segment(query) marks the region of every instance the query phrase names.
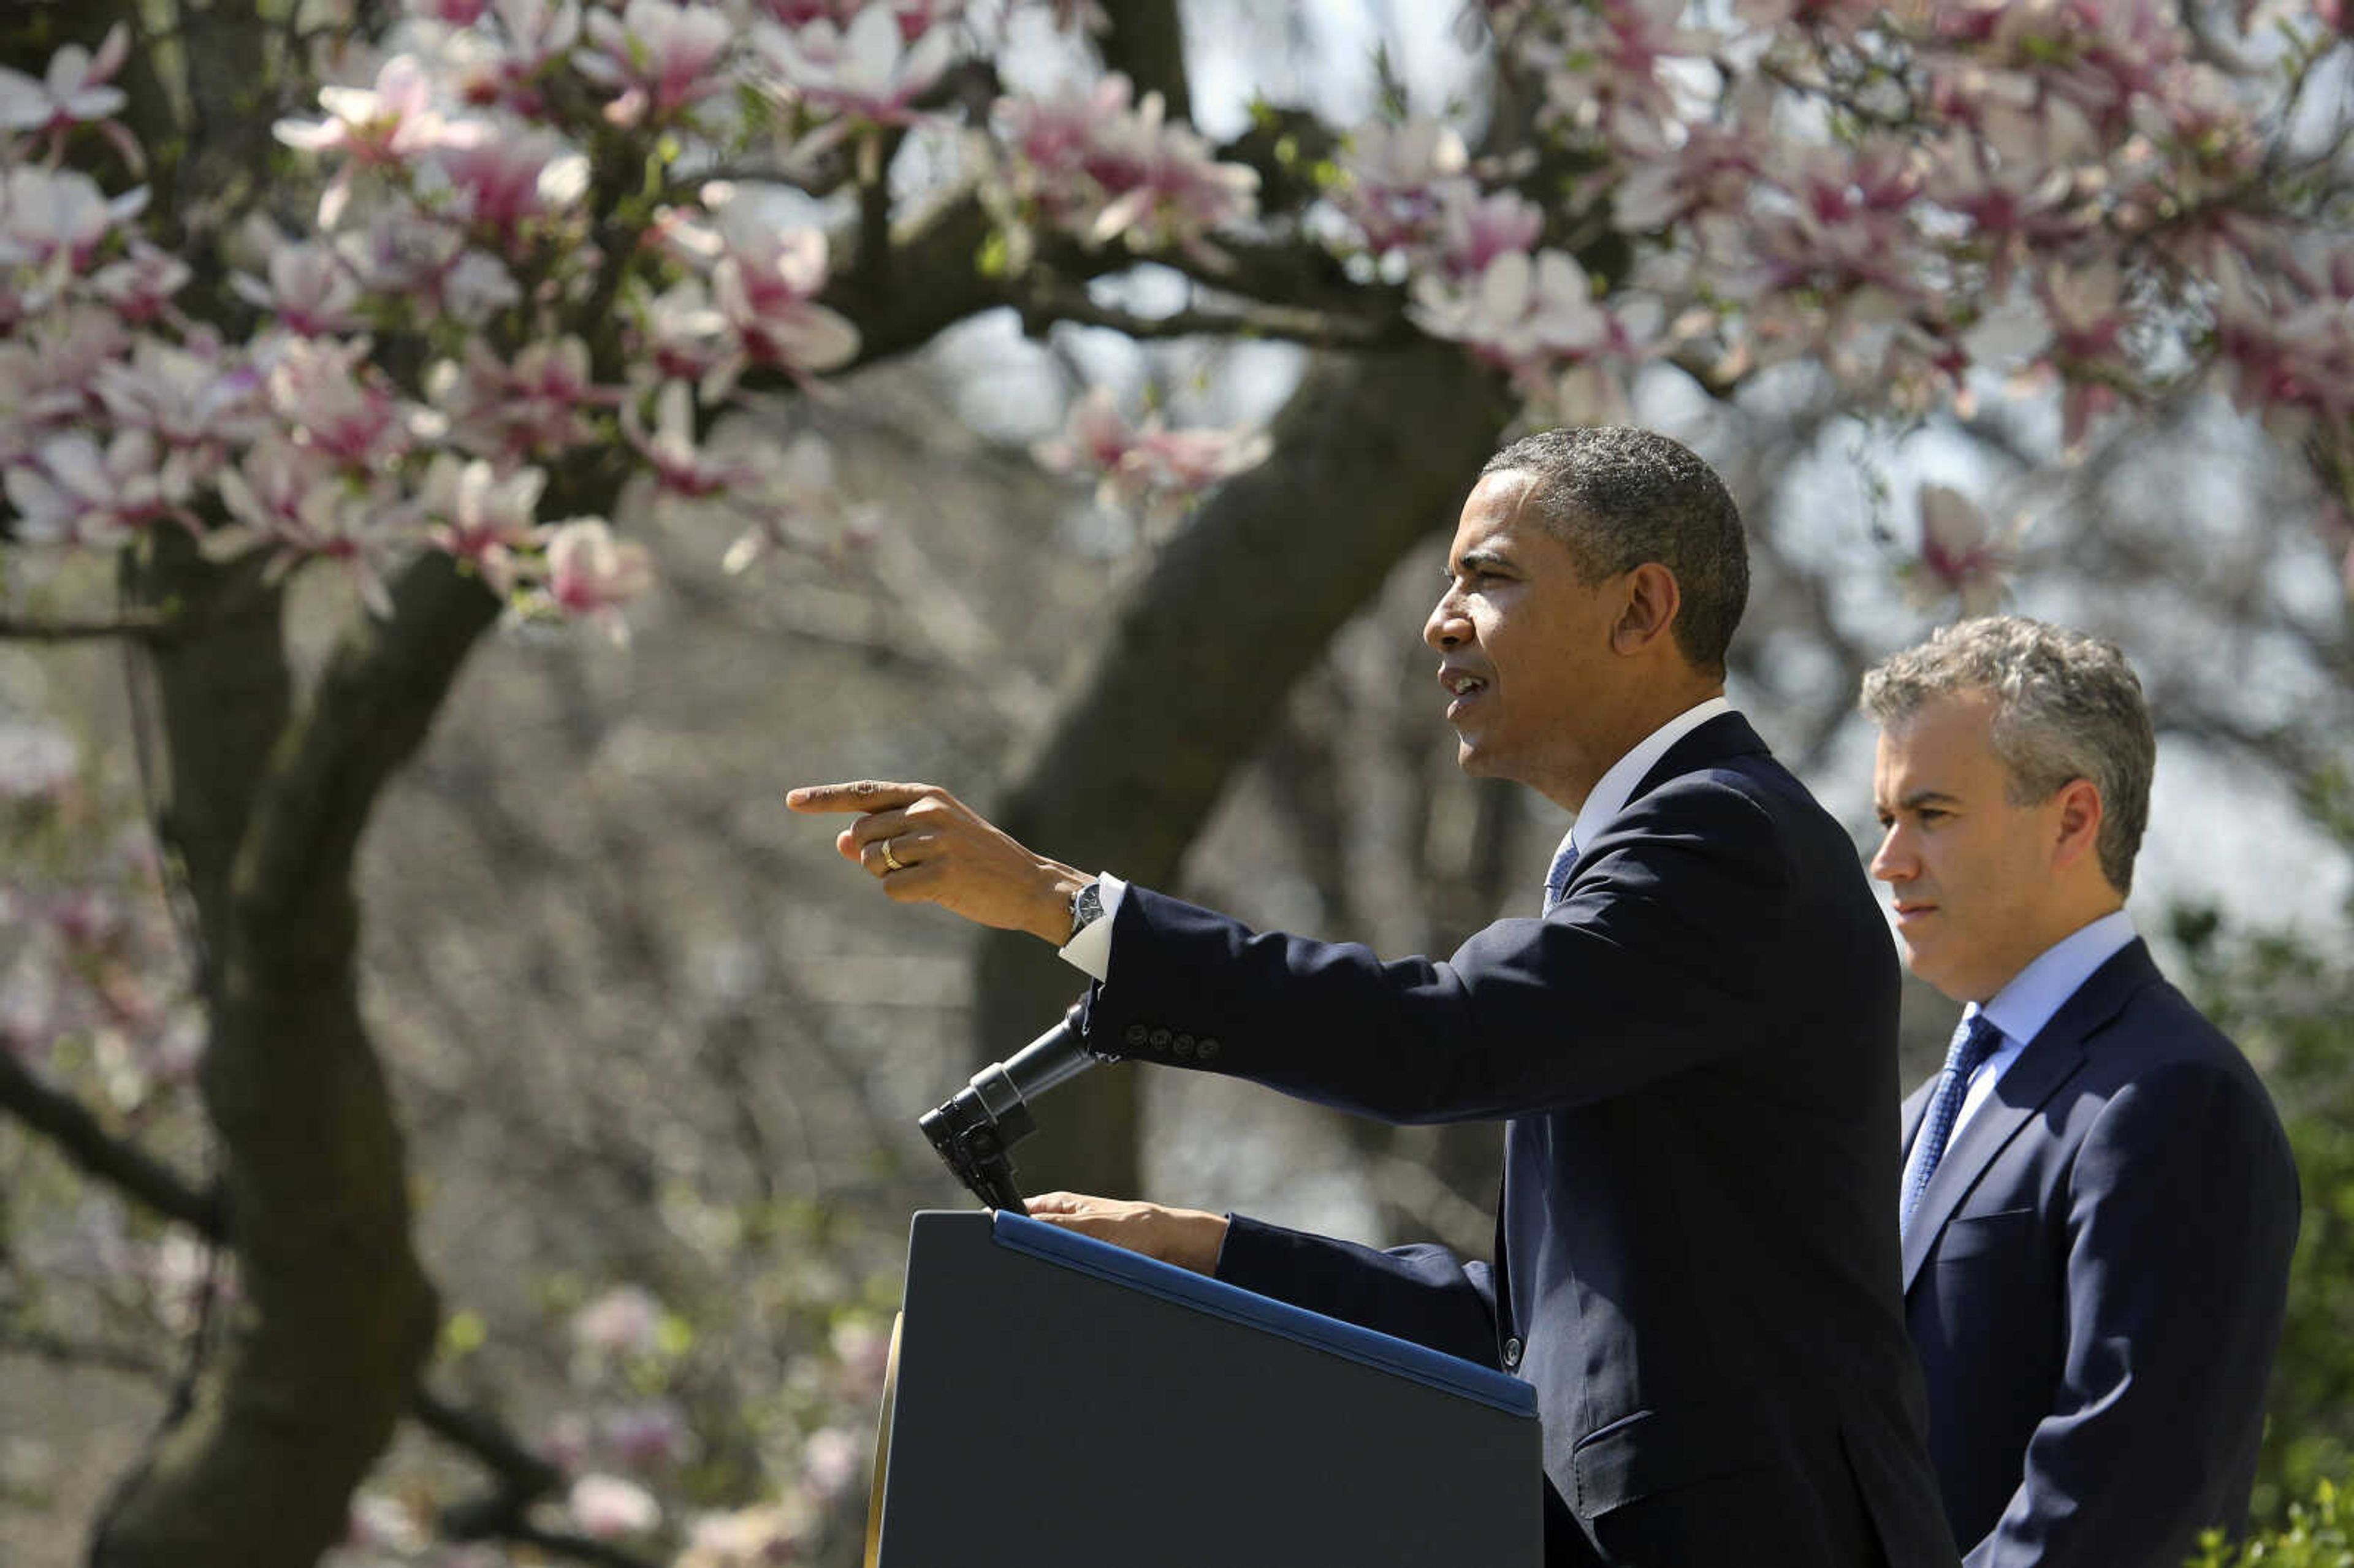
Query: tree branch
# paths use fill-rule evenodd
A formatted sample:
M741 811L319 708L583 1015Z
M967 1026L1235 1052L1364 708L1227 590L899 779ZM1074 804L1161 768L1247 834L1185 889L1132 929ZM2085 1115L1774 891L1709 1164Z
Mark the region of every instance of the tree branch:
M499 1495L524 1505L556 1489L563 1481L562 1470L529 1449L495 1414L483 1409L461 1406L440 1397L420 1381L411 1399L411 1414L425 1429L474 1457L497 1478ZM448 1522L455 1509L444 1512L445 1533Z
M77 1168L125 1192L162 1215L188 1225L217 1243L228 1232L227 1211L217 1190L202 1190L154 1157L108 1132L86 1106L71 1096L41 1082L11 1053L0 1050L0 1105L52 1142Z
M137 1376L161 1383L170 1383L174 1370L140 1347L77 1339L37 1329L13 1328L0 1331L0 1353L29 1356L62 1366L91 1368Z
M1403 315L1378 320L1278 304L1248 305L1231 310L1183 309L1160 316L1144 316L1097 302L1085 290L1040 269L1034 269L1023 283L1018 306L1025 332L1035 338L1056 323L1111 328L1139 341L1204 335L1282 339L1312 346L1365 348L1402 341L1409 332Z
M153 641L169 638L184 629L178 617L165 615L121 617L101 620L34 620L0 617L0 640L52 642L101 640L120 637Z

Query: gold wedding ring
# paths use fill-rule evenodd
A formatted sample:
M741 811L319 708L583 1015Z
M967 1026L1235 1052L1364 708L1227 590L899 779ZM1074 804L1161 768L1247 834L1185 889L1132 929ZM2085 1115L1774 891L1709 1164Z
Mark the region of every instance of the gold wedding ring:
M892 841L887 838L879 842L882 861L886 872L896 872L907 869L906 865L896 858L891 846Z

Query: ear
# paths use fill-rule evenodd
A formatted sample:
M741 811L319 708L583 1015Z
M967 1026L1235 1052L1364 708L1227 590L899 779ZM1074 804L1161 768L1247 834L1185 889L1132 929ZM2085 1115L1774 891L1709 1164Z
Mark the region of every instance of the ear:
M1681 589L1672 572L1661 563L1647 562L1633 568L1623 578L1624 601L1619 616L1610 630L1613 651L1622 655L1640 654L1668 638L1681 605Z
M2051 800L2056 811L2056 837L2052 844L2054 869L2068 868L2096 855L2097 837L2105 814L2098 788L2090 780L2080 777L2062 785Z

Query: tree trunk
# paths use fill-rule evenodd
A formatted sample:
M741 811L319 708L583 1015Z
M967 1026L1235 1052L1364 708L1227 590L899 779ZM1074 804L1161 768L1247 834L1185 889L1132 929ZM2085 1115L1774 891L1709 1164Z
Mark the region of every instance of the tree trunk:
M1231 777L1254 752L1290 687L1415 542L1451 524L1510 410L1498 381L1450 344L1419 344L1395 351L1323 360L1313 366L1274 425L1275 459L1224 486L1120 604L1062 715L996 808L999 823L1044 854L1166 888ZM1138 1190L1140 1171L1137 1075L1124 1067L1092 1073L1055 1091L1040 1111L1041 1129L1016 1152L1024 1192L1061 1187L1125 1195ZM1081 977L1032 938L992 933L980 951L977 1014L981 1058L999 1059L1052 1022L1084 984Z
M173 605L195 628L155 647L152 671L169 773L160 829L185 868L202 937L201 974L213 1027L198 1084L217 1137L238 1277L220 1300L217 1339L142 1467L123 1481L97 1530L90 1561L100 1568L305 1568L347 1531L348 1498L388 1441L434 1339L436 1298L413 1252L402 1137L357 1005L355 861L360 832L388 774L411 754L497 602L440 556L428 556L400 580L394 620L361 622L330 662L307 708L297 708L283 649L280 595L260 586L255 564L209 567L178 533L161 529L125 568L126 598L147 609Z

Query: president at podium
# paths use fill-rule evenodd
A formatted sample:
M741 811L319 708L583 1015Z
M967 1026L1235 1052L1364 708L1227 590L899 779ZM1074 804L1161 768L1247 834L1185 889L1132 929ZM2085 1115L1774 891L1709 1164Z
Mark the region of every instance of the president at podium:
M1675 1568L1950 1568L1957 1562L1924 1447L1922 1383L1903 1328L1894 1212L1896 959L1852 843L1723 699L1724 652L1746 597L1746 553L1735 506L1704 462L1664 437L1625 429L1544 432L1495 456L1461 511L1443 594L1425 626L1466 770L1521 781L1575 814L1531 917L1500 919L1447 959L1382 962L1363 948L1250 931L1227 917L1032 853L936 787L864 782L794 790L796 810L858 812L838 842L893 896L1048 938L1091 976L1083 1037L1096 1054L1235 1076L1396 1122L1496 1118L1509 1124L1494 1260L1466 1260L1427 1245L1381 1252L1234 1217L1058 1194L1034 1213L1287 1301L1513 1372L1534 1387L1543 1429L1547 1564Z

